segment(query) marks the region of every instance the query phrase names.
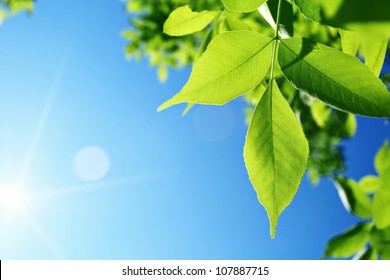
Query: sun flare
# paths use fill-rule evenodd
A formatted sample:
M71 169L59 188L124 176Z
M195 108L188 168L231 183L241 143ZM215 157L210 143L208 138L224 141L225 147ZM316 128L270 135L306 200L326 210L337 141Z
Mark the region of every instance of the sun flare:
M9 214L22 214L25 212L27 204L27 194L23 187L21 186L16 185L13 185L2 188L0 191L0 204L3 209Z

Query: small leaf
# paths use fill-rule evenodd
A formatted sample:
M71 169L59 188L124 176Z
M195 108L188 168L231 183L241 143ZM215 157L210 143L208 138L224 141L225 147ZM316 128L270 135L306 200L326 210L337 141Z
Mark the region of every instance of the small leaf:
M259 84L264 78L270 67L272 39L255 32L249 31L231 31L219 35L212 40L207 49L200 58L194 65L191 75L187 83L179 93L159 107L159 111L178 103L193 103L221 105L251 90Z
M369 175L362 178L359 183L359 187L365 192L368 193L372 193L378 190L380 184L380 180L378 177L371 175Z
M389 143L387 140L382 147L380 149L376 155L375 160L375 167L377 171L379 174L383 174L385 170L389 167L390 167L390 150Z
M369 197L361 190L356 182L351 179L344 178L340 176L338 176L335 183L339 193L340 198L345 208L352 213L357 216L361 218L370 218L372 214L371 211L371 203Z
M355 57L359 48L360 44L360 37L356 32L343 30L344 29L340 29L339 31L341 39L341 41L343 52L347 54Z
M382 260L390 260L390 227L388 227L382 230L378 229L374 227L371 232L370 239L372 245L378 252Z
M171 36L181 36L191 34L199 31L203 29L218 15L219 11L209 11L195 12L190 9L188 5L177 8L173 11L166 20L164 24L164 33L165 33Z
M378 254L376 250L374 248L370 247L368 248L366 248L356 255L355 255L353 259L356 260L377 260L378 258Z
M327 245L325 252L322 258L347 258L351 256L356 253L364 247L369 240L371 228L372 226L367 223L360 223L350 228L343 233L331 239Z
M383 229L390 226L390 166L382 173L381 177L380 186L379 190L375 194L373 200L373 219L374 223L378 229Z
M166 82L168 75L168 70L166 65L160 65L158 68L158 73L157 71L158 77L160 82L162 83Z
M362 36L362 40L361 53L364 55L365 63L372 72L378 77L382 69L386 54L388 42L388 38L375 35L377 34L366 34Z
M314 120L319 127L324 127L326 122L328 118L331 114L331 112L330 108L323 103L316 100L310 108Z
M279 63L284 74L291 83L301 90L307 92L313 96L330 105L341 110L357 114L375 117L390 117L390 94L387 90L386 86L363 64L358 59L331 48L316 43L304 38L292 38L288 39L283 39L279 49Z
M222 0L223 3L226 8L231 11L238 12L251 12L255 10L261 6L261 5L267 1L268 0L244 0L246 1L238 0Z
M309 150L307 141L294 113L280 92L276 83L268 84L267 89L256 108L249 127L244 148L244 156L246 165L250 179L257 193L259 201L266 208L270 222L270 233L273 238L275 234L277 222L280 215L283 211L291 202L299 186L302 177L306 168Z
M355 115L348 113L347 116L346 120L344 124L344 133L346 137L352 137L355 135L357 128L357 123Z

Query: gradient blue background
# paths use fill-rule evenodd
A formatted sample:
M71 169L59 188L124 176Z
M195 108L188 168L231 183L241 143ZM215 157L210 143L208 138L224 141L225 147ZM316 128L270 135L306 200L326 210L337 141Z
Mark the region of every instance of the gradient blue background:
M0 187L6 186L25 174L25 187L35 199L28 204L29 218L16 216L0 228L0 259L320 259L328 239L354 224L358 220L344 210L332 181L325 180L317 187L312 187L305 176L295 199L280 218L276 238L270 240L267 214L258 202L254 191L248 179L242 156L246 129L244 122L244 102L238 99L223 107L196 107L184 118L180 117L184 106L176 106L158 114L155 109L184 85L191 69L171 72L167 84L159 84L154 69L150 68L146 59L140 62L124 60L125 41L120 36L120 32L128 27L124 4L116 0L84 1L66 0L38 1L33 16L20 15L5 22L0 31ZM358 118L358 132L353 140L345 142L349 175L356 179L374 171L372 161L376 151L390 135L390 129L382 119ZM89 183L81 181L72 170L73 156L82 148L91 145L100 147L107 152L111 165L108 174L101 180Z

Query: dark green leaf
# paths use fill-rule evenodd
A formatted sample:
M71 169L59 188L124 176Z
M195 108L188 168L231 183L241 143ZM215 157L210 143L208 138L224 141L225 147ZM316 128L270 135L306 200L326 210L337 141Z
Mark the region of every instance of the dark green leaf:
M299 89L307 92L313 96L330 105L341 110L357 114L375 117L390 117L390 94L387 90L386 86L363 64L358 59L331 48L317 44L304 38L283 39L279 49L279 63L285 76Z

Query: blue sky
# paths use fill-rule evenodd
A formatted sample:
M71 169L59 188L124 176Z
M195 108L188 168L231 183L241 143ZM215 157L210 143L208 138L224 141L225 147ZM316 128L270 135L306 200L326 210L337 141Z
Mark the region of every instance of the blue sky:
M0 28L0 188L5 189L16 184L28 192L24 213L6 215L4 207L0 208L0 259L319 259L328 240L351 225L357 220L345 211L330 180L325 180L313 188L305 177L294 201L281 216L275 240L270 239L266 212L258 202L254 191L248 179L242 156L246 129L243 111L246 103L238 99L223 107L195 107L185 118L181 118L182 106L176 106L160 113L155 109L184 85L191 69L170 72L168 83L159 84L154 69L150 68L147 61L136 62L124 60L125 43L119 33L128 26L123 3L112 0L91 1L59 0L38 2L33 16L20 15L7 21ZM363 175L374 172L372 161L375 152L390 135L390 128L382 119L358 118L359 126L355 139L345 142L349 176L359 179ZM97 181L83 181L75 167L75 159L85 147L98 147L106 157L97 157L93 162L103 170Z

